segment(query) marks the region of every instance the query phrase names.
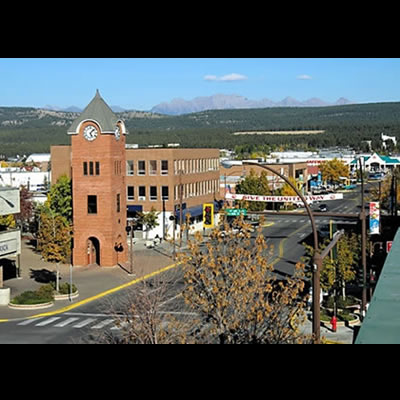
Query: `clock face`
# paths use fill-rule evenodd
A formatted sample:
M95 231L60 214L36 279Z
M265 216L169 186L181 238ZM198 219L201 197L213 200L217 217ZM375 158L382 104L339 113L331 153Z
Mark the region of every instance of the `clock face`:
M95 126L91 125L89 125L84 129L83 134L84 138L89 141L92 141L96 139L98 135L98 132Z
M116 140L119 140L120 138L121 132L120 127L118 124L115 130L115 136Z

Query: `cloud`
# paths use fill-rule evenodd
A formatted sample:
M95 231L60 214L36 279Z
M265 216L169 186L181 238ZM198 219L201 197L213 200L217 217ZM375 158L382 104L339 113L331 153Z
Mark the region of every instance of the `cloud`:
M295 78L298 80L312 80L312 77L310 75L304 74L300 74L302 75L299 75Z
M206 75L204 76L204 80L209 81L228 82L240 81L249 79L248 78L248 77L244 75L236 73L233 73L225 75L219 77L215 75Z

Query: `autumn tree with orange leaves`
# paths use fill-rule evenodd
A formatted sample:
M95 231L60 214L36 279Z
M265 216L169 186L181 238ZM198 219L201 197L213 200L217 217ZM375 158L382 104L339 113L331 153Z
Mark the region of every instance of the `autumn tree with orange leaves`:
M239 218L231 230L227 225L223 231L215 229L203 248L203 237L198 233L193 241L189 242L189 252L180 256L183 264L185 287L183 297L191 310L199 315L198 327L194 332L196 343L240 344L245 343L303 343L308 339L299 332L299 327L305 318L305 299L303 295L304 283L303 264L297 264L293 276L282 279L277 276L271 263L271 251L266 242L261 228L257 231L256 238L251 238L251 227Z

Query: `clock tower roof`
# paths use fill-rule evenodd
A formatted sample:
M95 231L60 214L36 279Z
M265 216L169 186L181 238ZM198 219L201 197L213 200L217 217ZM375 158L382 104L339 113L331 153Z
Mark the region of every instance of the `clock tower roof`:
M68 131L68 134L78 134L81 123L88 120L95 121L100 127L102 133L114 133L117 122L121 120L114 114L114 113L101 96L98 89L97 89L95 97L91 101L76 120L73 122Z

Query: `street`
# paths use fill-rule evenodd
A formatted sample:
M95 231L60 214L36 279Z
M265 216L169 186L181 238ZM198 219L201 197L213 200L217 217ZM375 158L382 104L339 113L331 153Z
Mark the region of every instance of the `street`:
M59 343L74 344L92 342L96 342L104 330L114 333L118 332L118 328L115 323L119 313L118 302L125 297L128 289L124 289L98 300L93 301L67 312L44 316L33 319L21 319L0 323L0 343L54 344ZM311 225L307 215L267 215L263 230L267 243L274 249L271 261L277 272L283 276L291 275L296 264L304 254L304 248L302 243L311 233ZM327 201L329 212L352 213L359 213L359 189L358 191L344 194L343 200ZM168 293L168 297L164 302L165 312L176 312L182 306L180 295L182 288L182 281L178 275L177 279L171 281L172 285ZM319 216L315 218L318 228L329 224L330 217ZM353 219L335 218L339 226L358 223ZM318 205L313 205L314 210L318 210ZM174 269L179 274L179 267Z

